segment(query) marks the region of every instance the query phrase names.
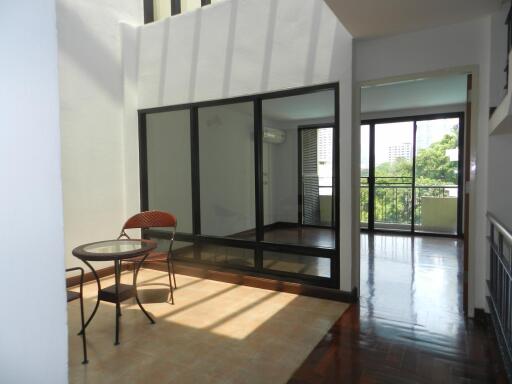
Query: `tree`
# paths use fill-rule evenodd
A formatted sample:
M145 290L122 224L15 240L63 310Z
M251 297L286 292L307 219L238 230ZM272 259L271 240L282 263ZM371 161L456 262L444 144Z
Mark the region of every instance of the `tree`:
M407 186L411 184L413 163L411 159L398 158L393 161L380 164L375 169L375 175L378 181L376 185L375 196L375 217L377 221L409 224L412 201L411 189ZM444 136L440 141L433 143L428 147L418 151L416 158L416 186L435 186L456 185L458 173L457 163L451 160L447 154L448 150L458 148L458 137L457 126L455 126L450 133ZM368 188L361 188L361 220L366 223L368 206ZM435 188L423 188L417 190L419 195L441 196L445 193L445 189ZM420 214L415 217L420 221Z
M428 147L419 151L416 158L416 183L423 185L438 185L457 184L457 179L458 171L456 162L451 161L447 154L448 150L457 148L458 144L458 136L457 132L454 128L451 133L446 135L438 142L432 144Z

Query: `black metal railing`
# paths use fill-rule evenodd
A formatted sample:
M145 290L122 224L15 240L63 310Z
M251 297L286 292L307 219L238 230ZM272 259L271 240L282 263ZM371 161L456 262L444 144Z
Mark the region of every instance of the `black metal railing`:
M496 335L499 342L502 355L509 377L511 372L512 362L512 273L511 265L512 253L512 233L491 214L488 212L489 227L490 265L490 274L488 282L487 280L489 295L487 298Z
M394 225L410 225L412 220L413 190L412 177L375 177L374 204L374 217L375 223ZM436 198L440 198L457 197L458 189L458 185L415 185L414 216L415 225L419 226L423 225L423 199L431 197ZM361 215L360 220L362 224L368 223L369 215L370 187L367 177L361 177L360 191L360 207Z

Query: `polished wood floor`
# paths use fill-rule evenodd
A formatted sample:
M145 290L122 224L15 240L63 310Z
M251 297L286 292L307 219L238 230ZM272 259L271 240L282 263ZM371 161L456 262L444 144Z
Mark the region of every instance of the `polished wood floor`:
M284 224L264 229L264 241L274 243L278 243L298 245L325 248L335 248L335 238L336 234L334 229L326 228L312 227ZM254 240L256 231L254 229L229 236L235 238L249 240Z
M291 378L289 384L321 383L507 383L506 377L494 337L486 322L478 322L465 319L462 308L462 242L455 239L364 234L361 238L361 297L360 304L352 306L334 325Z

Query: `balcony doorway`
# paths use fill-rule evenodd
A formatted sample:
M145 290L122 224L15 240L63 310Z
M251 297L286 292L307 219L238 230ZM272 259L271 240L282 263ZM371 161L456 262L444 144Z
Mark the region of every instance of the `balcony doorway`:
M470 109L468 102L468 78L466 74L454 74L445 76L413 79L405 79L401 81L366 86L361 89L361 107L360 222L362 230L463 237L464 231L464 186L465 174L464 159L468 157L464 150L466 114Z
M334 222L333 173L333 130L332 126L325 125L319 126L305 126L299 127L299 176L299 223L304 226L309 226L327 228L333 228Z
M450 113L439 115L430 115L392 119L369 120L362 122L361 135L362 150L366 152L361 165L361 227L371 230L408 232L458 236L462 236L463 185L462 181L463 171L463 133L464 113Z

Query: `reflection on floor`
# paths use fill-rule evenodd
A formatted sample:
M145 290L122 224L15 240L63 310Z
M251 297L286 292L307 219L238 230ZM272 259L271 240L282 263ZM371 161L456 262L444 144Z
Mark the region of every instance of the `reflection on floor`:
M193 261L197 255L201 261L229 267L255 267L255 251L250 249L236 248L222 245L206 244L188 246L175 251L175 257L180 260ZM331 273L331 263L330 259L310 256L304 256L279 252L263 251L263 267L271 271L281 271L312 276L330 277Z
M301 226L285 223L277 223L264 229L264 241L274 243L292 244L305 246L325 248L335 248L335 229ZM255 240L255 230L250 230L230 236L235 238L247 240Z
M325 383L342 382L365 383L410 383L507 382L495 340L487 325L464 319L462 308L462 241L444 238L362 234L361 239L361 305L354 305L338 320L292 378L289 383Z
M331 260L327 258L322 258L310 256L303 256L299 255L265 251L263 254L263 267L273 271L281 271L298 274L323 277L329 278L331 275Z
M362 234L361 239L361 302L368 310L417 325L428 326L429 330L447 333L453 329L463 316L462 299L462 266L463 244L461 240L447 238L376 235Z
M145 269L140 273L141 298L149 312L156 318L156 325L151 325L135 304L129 301L122 306L121 329L121 344L114 347L114 305L102 302L96 316L87 330L90 364L82 365L81 339L76 334L79 328L79 310L78 301L70 303L68 308L69 330L69 376L72 383L284 383L348 306L347 304L178 275L178 288L175 293L176 305L168 305L168 282L166 273ZM88 284L85 289L86 313L90 313L96 294L95 284ZM104 281L105 285L113 283L111 278ZM129 280L130 275L122 277Z

